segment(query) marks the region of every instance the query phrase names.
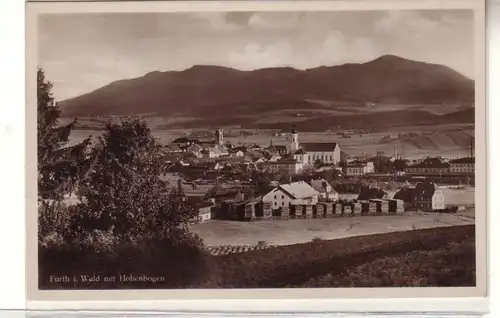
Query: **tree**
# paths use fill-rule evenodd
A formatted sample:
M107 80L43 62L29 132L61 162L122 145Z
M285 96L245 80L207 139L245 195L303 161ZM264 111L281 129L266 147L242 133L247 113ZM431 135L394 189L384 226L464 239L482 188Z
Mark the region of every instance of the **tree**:
M273 189L270 185L272 179L268 172L263 172L253 171L252 174L252 181L254 182L256 189L258 195L264 195L271 191Z
M80 203L77 207L79 212L73 224L75 232L84 233L94 230L109 231L114 235L126 241L133 241L138 238L155 239L168 239L172 241L182 241L190 238L187 228L188 222L198 215L195 209L183 200L178 200L178 191L173 191L160 178L162 170L161 151L160 146L153 137L149 128L144 121L128 119L118 124L111 123L106 125L106 129L93 150L94 161L91 169L85 178L80 182L86 190L80 195Z
M409 161L405 159L396 159L393 164L393 167L395 171L404 171L407 166L408 168L408 165Z
M314 167L318 169L319 168L322 166L323 162L322 160L318 158L318 160L317 158L314 162Z
M85 151L90 143L90 137L86 139L82 142L71 147L63 147L68 143L70 133L76 123L76 119L66 126L59 126L59 120L61 112L58 106L54 102L51 91L53 86L51 82L46 81L43 70L39 68L37 76L37 85L38 89L37 94L38 99L37 116L38 160L38 166L39 176L38 180L39 194L42 198L59 199L68 189L69 183L74 182L80 174L78 172L84 171L85 163L88 163L84 155Z
M59 106L54 103L54 99L52 93L53 84L46 80L43 69L38 69L37 76L37 129L38 147L37 151L38 159L38 196L39 200L45 200L47 199L58 200L62 199L65 193L72 191L78 179L82 177L87 170L91 161L85 155L91 140L89 137L82 142L70 147L65 147L68 143L70 134L77 120L73 120L70 124L59 126L59 120L61 113Z

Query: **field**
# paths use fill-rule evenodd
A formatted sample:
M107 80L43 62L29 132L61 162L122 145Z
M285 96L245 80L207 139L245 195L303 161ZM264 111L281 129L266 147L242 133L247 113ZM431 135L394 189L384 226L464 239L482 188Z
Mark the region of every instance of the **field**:
M254 245L263 240L270 245L285 245L308 242L317 237L327 240L373 234L448 226L474 224L474 219L459 215L416 212L412 213L409 212L402 216L366 216L360 217L300 220L243 222L231 221L221 221L215 220L195 225L191 230L203 238L205 244L210 246L231 245Z
M459 124L454 125L404 127L364 134L360 137L359 135L353 135L349 138L341 138L334 133L324 132L301 132L299 138L301 142L338 142L344 152L350 155L375 154L380 151L392 156L396 147L402 156L409 159L414 159L426 156L436 156L455 157L466 156L470 154L469 146L471 137L474 133L474 127L470 124ZM286 136L275 136L272 130L243 130L236 128L225 127L225 140L235 144L257 144L261 146L267 146L272 142L276 144L288 143ZM168 143L192 130L171 130L153 129L153 133L161 143ZM72 131L71 142L81 141L89 135L98 136L101 131L89 129ZM243 131L251 133L251 135L239 135Z
M213 257L211 265L211 273L200 287L207 288L269 288L292 287L377 287L388 286L392 287L413 286L475 286L475 226L457 226L451 227L354 237L329 241L321 240L251 252Z
M349 287L384 287L401 286L414 287L475 286L475 241L472 236L460 242L451 242L431 251L414 251L398 256L386 257L361 265L353 267L340 274L333 272L323 276L315 277L300 285L300 287L315 288L323 288L340 286Z

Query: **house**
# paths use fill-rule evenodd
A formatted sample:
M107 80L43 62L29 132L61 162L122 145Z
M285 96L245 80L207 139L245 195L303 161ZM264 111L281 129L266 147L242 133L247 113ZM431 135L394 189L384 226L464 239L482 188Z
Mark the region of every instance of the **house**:
M357 176L364 175L369 173L373 173L375 172L374 163L372 162L368 162L356 161L347 165L346 169L345 170L346 175L351 176Z
M260 158L256 158L252 160L252 162L254 165L258 165L266 162L267 160L263 157L258 157Z
M316 190L304 181L301 181L288 184L282 184L272 190L264 196L262 200L264 204L270 204L272 209L278 209L285 206L294 205L313 205L317 204L318 200L319 194Z
M212 209L214 206L215 205L211 202L202 202L197 205L198 215L198 222L200 223L205 222L211 219L212 217Z
M284 145L274 145L272 144L266 148L265 149L267 152L273 156L282 156L287 154L288 152L288 150L286 146Z
M180 146L172 144L171 144L163 147L164 151L168 153L180 153L184 151L182 150Z
M399 199L405 201L405 206L409 209L415 209L425 211L430 211L445 210L445 197L443 191L438 189L436 185L429 181L425 181L417 184L415 187L401 189L394 195L394 199Z
M172 146L185 147L190 146L188 145L199 143L199 140L197 139L188 138L184 137L180 137L172 141L171 144Z
M463 157L465 158L461 158L449 161L449 168L450 172L455 173L474 173L475 171L475 158L473 157Z
M364 187L366 188L362 188L357 198L357 200L363 200L382 199L386 199L388 198L388 194L381 189L377 188L376 188Z
M411 175L441 173L446 173L450 172L450 164L445 162L438 158L426 158L421 162L411 165L405 168L405 173Z
M236 148L233 148L228 151L231 157L243 157L245 153L245 152L240 149Z
M206 148L201 152L203 157L207 159L216 158L229 155L228 151L226 147L222 145L214 145L214 146Z
M339 200L339 196L338 192L325 180L323 179L320 179L316 180L311 180L311 185L319 194L319 199L325 201L337 201Z
M225 165L219 162L216 162L214 166L213 165L213 170L216 171L220 171L224 166Z
M167 163L174 163L178 162L182 159L182 155L178 153L167 153L161 158Z
M282 158L275 160L270 160L260 165L265 169L273 173L280 172L285 172L291 175L301 173L303 170L303 166L302 162L300 162L294 159L288 158Z
M186 147L184 151L194 154L194 155L196 158L200 158L204 155L202 155L203 147L199 144L193 143L195 144L190 144L190 145Z
M260 151L261 149L262 148L258 145L256 144L252 144L254 145L251 145L248 147L247 148L248 151Z

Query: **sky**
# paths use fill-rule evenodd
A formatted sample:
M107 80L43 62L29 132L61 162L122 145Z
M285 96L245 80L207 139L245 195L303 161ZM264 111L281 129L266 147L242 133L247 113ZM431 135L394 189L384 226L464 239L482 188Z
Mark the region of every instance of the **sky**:
M367 62L385 54L391 54L415 60L446 65L469 77L474 79L474 24L472 11L458 10L384 11L281 12L138 13L84 14L47 14L39 16L38 35L38 63L45 71L47 78L54 83L54 97L59 101L89 92L117 80L142 76L151 71L183 70L195 65L219 65L245 70L269 67L288 66L301 69L342 64Z

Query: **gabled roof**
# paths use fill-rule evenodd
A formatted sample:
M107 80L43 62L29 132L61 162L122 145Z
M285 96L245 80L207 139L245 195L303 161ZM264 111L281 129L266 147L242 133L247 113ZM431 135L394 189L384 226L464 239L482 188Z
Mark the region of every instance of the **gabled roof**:
M300 143L300 148L304 150L306 152L330 152L334 150L337 146L337 143Z
M201 150L204 148L199 144L195 144L197 143L189 145L186 149L194 149Z
M465 158L460 158L449 161L449 163L464 164L471 164L475 163L475 158L471 157L463 157Z
M280 158L276 160L270 160L265 163L269 164L296 164L298 161L294 159L290 158Z
M193 143L197 143L200 142L196 139L192 139L184 137L181 137L176 139L175 140L171 142L174 143L186 143L190 142Z
M269 150L285 150L288 148L284 145L271 145L264 149Z
M330 187L331 191L332 192L336 192L333 188L326 180L322 179L317 179L319 180L311 180L311 185L316 191L321 192L325 192L325 186Z
M293 154L298 155L302 155L307 153L302 149L300 149L294 152L296 153Z
M279 185L279 189L283 190L285 192L295 199L301 199L310 197L316 195L318 195L318 193L315 189L305 182L303 181L298 181L300 182L296 182L288 184L283 184Z
M410 166L407 168L448 168L449 166L449 164L445 162L443 162L439 159L435 158L428 158L423 161L419 163Z

